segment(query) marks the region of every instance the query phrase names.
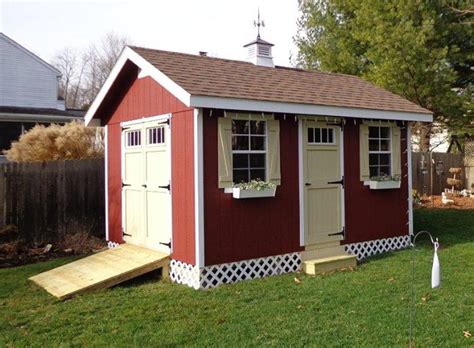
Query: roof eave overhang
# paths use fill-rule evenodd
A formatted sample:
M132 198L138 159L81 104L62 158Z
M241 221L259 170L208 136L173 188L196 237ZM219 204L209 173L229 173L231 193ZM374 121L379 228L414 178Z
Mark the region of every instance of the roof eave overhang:
M65 122L69 122L75 120L81 120L84 118L81 116L53 115L45 114L39 114L17 113L11 113L5 112L7 113L0 112L0 121L17 122L42 122L51 123L58 122L60 123Z
M244 99L207 96L196 96L192 95L189 106L197 108L211 108L231 110L252 111L293 114L298 115L312 115L344 117L367 119L396 120L406 121L433 122L432 114L373 109L323 105L292 103Z
M166 89L184 104L189 107L191 95L180 86L141 56L131 48L127 46L124 48L115 65L87 112L85 116L85 124L88 125L91 123L92 119L96 118L97 111L104 100L107 96L115 80L127 62L130 61L140 69L139 78L149 76L159 83L162 87Z

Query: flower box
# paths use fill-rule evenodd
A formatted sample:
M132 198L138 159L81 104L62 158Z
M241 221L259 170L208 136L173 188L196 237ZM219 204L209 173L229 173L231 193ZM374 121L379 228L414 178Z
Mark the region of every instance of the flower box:
M276 192L276 187L270 188L266 188L262 190L250 189L243 189L239 187L234 187L232 190L234 200L235 199L260 198L267 197L274 197Z
M372 190L377 190L392 189L396 189L400 188L401 184L401 180L388 180L380 181L370 180L369 183L369 188Z

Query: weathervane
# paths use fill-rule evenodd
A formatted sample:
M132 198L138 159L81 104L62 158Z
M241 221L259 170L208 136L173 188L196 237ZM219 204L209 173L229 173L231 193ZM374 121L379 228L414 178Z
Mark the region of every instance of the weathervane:
M257 27L258 29L258 33L257 38L260 39L260 27L265 27L265 24L263 20L260 20L260 13L258 8L258 17L256 22L254 19L254 27Z

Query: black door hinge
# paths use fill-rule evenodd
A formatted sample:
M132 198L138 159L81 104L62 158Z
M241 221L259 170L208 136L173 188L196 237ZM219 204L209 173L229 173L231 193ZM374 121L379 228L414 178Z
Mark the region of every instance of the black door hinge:
M122 132L123 131L131 128L129 127L121 127Z
M159 242L159 244L164 245L170 248L171 250L171 241L167 243Z
M123 231L123 235L126 236L132 237L131 236L133 235L125 233L125 231Z
M330 236L335 236L340 235L344 237L345 233L345 229L343 228L341 232L333 233L327 235Z
M343 186L344 188L344 177L342 177L341 180L328 182L327 184L339 184Z
M165 186L158 186L158 188L163 188L169 190L170 190L171 186L170 188L170 184L169 184Z
M122 188L127 186L131 186L131 184L126 184L122 182L121 187L122 185Z

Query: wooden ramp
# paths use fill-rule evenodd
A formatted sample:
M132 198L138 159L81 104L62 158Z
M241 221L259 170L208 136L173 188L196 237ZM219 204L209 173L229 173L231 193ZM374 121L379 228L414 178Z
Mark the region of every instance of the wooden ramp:
M51 294L62 300L69 298L75 295L99 289L110 287L130 279L163 267L163 276L167 277L169 264L169 255L156 251L128 244L123 244L116 248L107 250L70 263L43 273L34 276L29 279L42 287Z

